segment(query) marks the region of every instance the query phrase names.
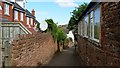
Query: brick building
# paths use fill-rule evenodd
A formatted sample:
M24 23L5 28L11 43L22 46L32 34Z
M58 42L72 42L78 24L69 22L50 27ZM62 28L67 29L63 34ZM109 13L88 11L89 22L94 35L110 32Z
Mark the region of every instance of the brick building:
M120 29L120 2L90 2L88 6L84 12L82 14L79 19L78 24L78 37L77 35L78 47L79 55L88 66L119 66L120 64Z
M15 0L15 2L8 0L2 0L1 4L2 10L2 22L19 22L23 24L28 30L30 30L31 33L34 33L34 29L35 25L37 22L36 21L34 8L30 13L27 9L23 9L26 7L24 5L19 5L19 3L20 1L19 0ZM23 1L24 4L24 0L20 0L22 1ZM23 2L20 3L21 4Z
M14 40L12 39L16 39L16 35L21 34L31 34L35 33L35 29L34 29L36 24L39 23L36 19L35 14L35 10L33 9L30 13L25 7L25 0L1 0L0 3L0 67L6 65L4 66L9 66L10 64L10 47L11 49L10 43Z

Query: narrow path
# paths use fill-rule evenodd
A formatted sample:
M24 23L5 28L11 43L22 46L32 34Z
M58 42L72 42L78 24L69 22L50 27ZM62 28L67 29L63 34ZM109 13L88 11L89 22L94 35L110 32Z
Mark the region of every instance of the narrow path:
M79 61L79 60L75 53L74 48L75 47L70 48L65 50L62 50L64 51L54 56L53 59L45 66L83 66L83 63Z

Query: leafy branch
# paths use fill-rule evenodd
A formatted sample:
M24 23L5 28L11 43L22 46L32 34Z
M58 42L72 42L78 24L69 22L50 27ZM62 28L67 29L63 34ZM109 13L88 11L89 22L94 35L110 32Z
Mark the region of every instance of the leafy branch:
M75 9L71 12L72 16L69 21L68 27L66 27L70 30L75 29L77 29L77 22L82 13L84 12L88 5L89 4L85 3L81 5L78 6L80 7L75 7Z

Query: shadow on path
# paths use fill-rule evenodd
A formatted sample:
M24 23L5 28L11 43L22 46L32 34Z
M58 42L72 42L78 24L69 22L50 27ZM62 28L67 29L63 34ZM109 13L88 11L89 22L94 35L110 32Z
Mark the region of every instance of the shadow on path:
M80 61L75 53L74 47L71 47L71 48L64 50L63 51L63 52L56 54L50 62L46 65L44 66L84 66L84 65L81 60Z

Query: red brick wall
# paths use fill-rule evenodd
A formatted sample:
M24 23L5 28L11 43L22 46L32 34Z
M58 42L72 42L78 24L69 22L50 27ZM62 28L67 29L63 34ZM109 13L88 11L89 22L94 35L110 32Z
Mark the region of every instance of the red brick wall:
M103 36L104 35L102 38L103 42L102 40L103 43L102 44L104 49L108 52L107 55L108 56L109 56L107 59L107 65L110 65L108 64L113 65L119 65L120 63L120 29L119 31L120 27L120 2L117 3L116 1L116 3L112 2L110 3L103 3L102 5L103 9L102 10L103 22L101 26L102 26L102 31L104 32Z
M37 33L33 35L21 35L19 39L20 40L14 40L12 44L11 54L12 56L11 55L11 60L12 66L37 66L39 64L44 64L50 60L53 55L57 50L57 43L55 42L54 41L51 35L49 34L51 33L45 33L43 34L39 32L40 33Z
M18 20L14 20L14 23L15 22L21 22L25 27L27 23L26 20L25 12L22 12L18 11ZM23 13L23 21L21 21L21 13ZM13 19L14 19L14 15L13 17ZM14 12L12 13L14 14Z
M35 20L33 18L33 27L35 27L35 23L34 25L35 21L34 23Z
M22 23L25 27L27 23L26 21L26 18L25 13L22 12L23 14L23 21L20 20L21 24ZM20 12L19 12L20 15L22 13Z
M119 31L120 27L120 2L116 3L101 3L102 7L102 15L101 30L101 43L97 43L89 39L81 37L82 36L78 36L78 43L79 55L83 60L84 61L85 61L88 66L119 66L120 64L120 29ZM101 44L101 48L100 46Z
M31 27L35 27L34 26L33 22L34 23L34 19L32 18L30 18L29 20L30 22L29 23ZM31 19L32 19L33 19L32 21ZM31 23L32 23L32 24L31 25Z
M23 14L24 20L23 24L26 26L27 26L27 22L26 13Z

